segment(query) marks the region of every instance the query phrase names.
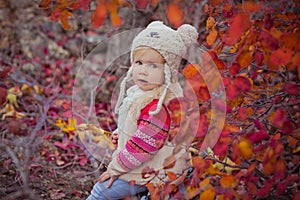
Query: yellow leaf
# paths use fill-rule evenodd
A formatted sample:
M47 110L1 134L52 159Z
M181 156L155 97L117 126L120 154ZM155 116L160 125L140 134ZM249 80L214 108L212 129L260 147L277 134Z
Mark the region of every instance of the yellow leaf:
M208 30L214 27L216 23L215 19L213 19L215 18L211 16L209 17L208 18L206 22L206 30Z
M241 140L238 145L238 150L239 148L240 156L241 154L243 158L247 160L251 158L252 157L253 147L251 143L249 142L251 141L245 140Z
M200 188L198 187L193 187L187 186L186 193L186 199L191 199L193 198L200 193Z
M72 118L70 118L69 117L67 126L63 127L62 131L69 133L72 131L75 131L76 130L75 123L76 125L76 120Z
M214 200L216 193L214 189L212 188L206 190L200 194L200 200Z
M206 188L211 186L210 183L210 179L212 179L208 177L206 178L202 181L200 183L200 188L203 190L208 189Z
M43 90L39 87L40 86L35 85L33 87L35 91L39 94L41 94Z
M300 146L296 147L298 148L293 149L292 153L298 153L300 150Z
M56 120L56 121L55 125L61 128L62 127L66 126L66 122L64 120L60 119Z
M2 115L2 120L3 120L8 117L12 117L21 118L25 116L26 115L20 112L15 111L15 109L12 104L6 104L4 108L0 110L0 113L4 115Z
M17 103L17 96L21 96L22 94L19 88L17 87L12 87L14 88L10 88L8 91L7 97L6 97L8 101L11 105L13 105L17 108L19 107Z

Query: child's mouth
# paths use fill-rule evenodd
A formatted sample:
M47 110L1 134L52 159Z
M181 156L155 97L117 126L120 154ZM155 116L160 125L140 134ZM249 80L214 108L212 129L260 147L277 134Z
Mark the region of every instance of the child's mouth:
M138 82L142 84L147 84L148 82L147 81L142 79L138 79Z

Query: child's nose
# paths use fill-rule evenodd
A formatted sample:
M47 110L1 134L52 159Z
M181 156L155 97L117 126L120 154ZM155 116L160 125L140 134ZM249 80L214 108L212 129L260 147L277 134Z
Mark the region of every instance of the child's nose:
M140 69L139 73L143 75L147 75L148 73L148 68L146 64L142 64L144 65L141 65L139 69Z

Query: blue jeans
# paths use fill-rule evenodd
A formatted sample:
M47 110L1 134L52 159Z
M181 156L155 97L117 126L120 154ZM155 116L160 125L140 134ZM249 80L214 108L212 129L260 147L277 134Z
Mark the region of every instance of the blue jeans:
M146 191L148 189L144 186L134 185L130 185L128 182L121 179L117 179L115 180L110 188L106 188L109 181L109 179L102 183L98 182L94 185L94 186L89 197L88 196L87 200L113 200L122 199L129 196L134 196L139 193Z

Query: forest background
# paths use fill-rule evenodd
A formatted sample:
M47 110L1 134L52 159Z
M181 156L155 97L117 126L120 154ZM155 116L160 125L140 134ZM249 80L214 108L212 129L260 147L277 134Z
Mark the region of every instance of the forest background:
M195 171L185 180L183 190L187 192L186 199L300 199L299 185L300 147L300 117L300 58L299 1L295 0L266 1L206 0L183 1L177 0L55 0L32 1L28 0L0 0L0 22L1 26L0 39L0 105L1 129L0 158L0 199L84 199L92 188L93 182L101 169L101 161L93 156L75 133L76 118L72 109L72 93L77 73L89 53L102 41L106 40L123 31L146 26L150 21L160 20L174 28L186 23L194 25L199 32L198 45L203 50L201 63L183 65L181 71L197 98L197 112L202 113L198 123L193 123L194 107L182 99L181 105L186 105L185 109L176 110L178 102L172 105L176 112L171 116L176 120L176 116L188 116L188 120L184 121L184 128L178 135L176 129L172 133L178 140L186 138L191 130L198 130L191 146L191 165ZM94 108L100 126L107 130L113 130L115 124L111 109L111 97L114 87L130 61L122 57L105 75L101 85L97 89ZM226 110L226 115L218 141L212 146L212 150L199 151L206 135L210 133L210 124L214 124L214 117ZM170 195L183 198L181 190L167 183L158 187L149 184L148 188L153 199ZM225 90L226 101L216 101L210 90L217 88L210 70L212 65L217 67ZM98 49L100 62L105 62L106 56L117 55L116 50L128 43L119 41L102 45ZM168 176L172 180L175 176L170 172ZM204 78L203 74L211 78Z

